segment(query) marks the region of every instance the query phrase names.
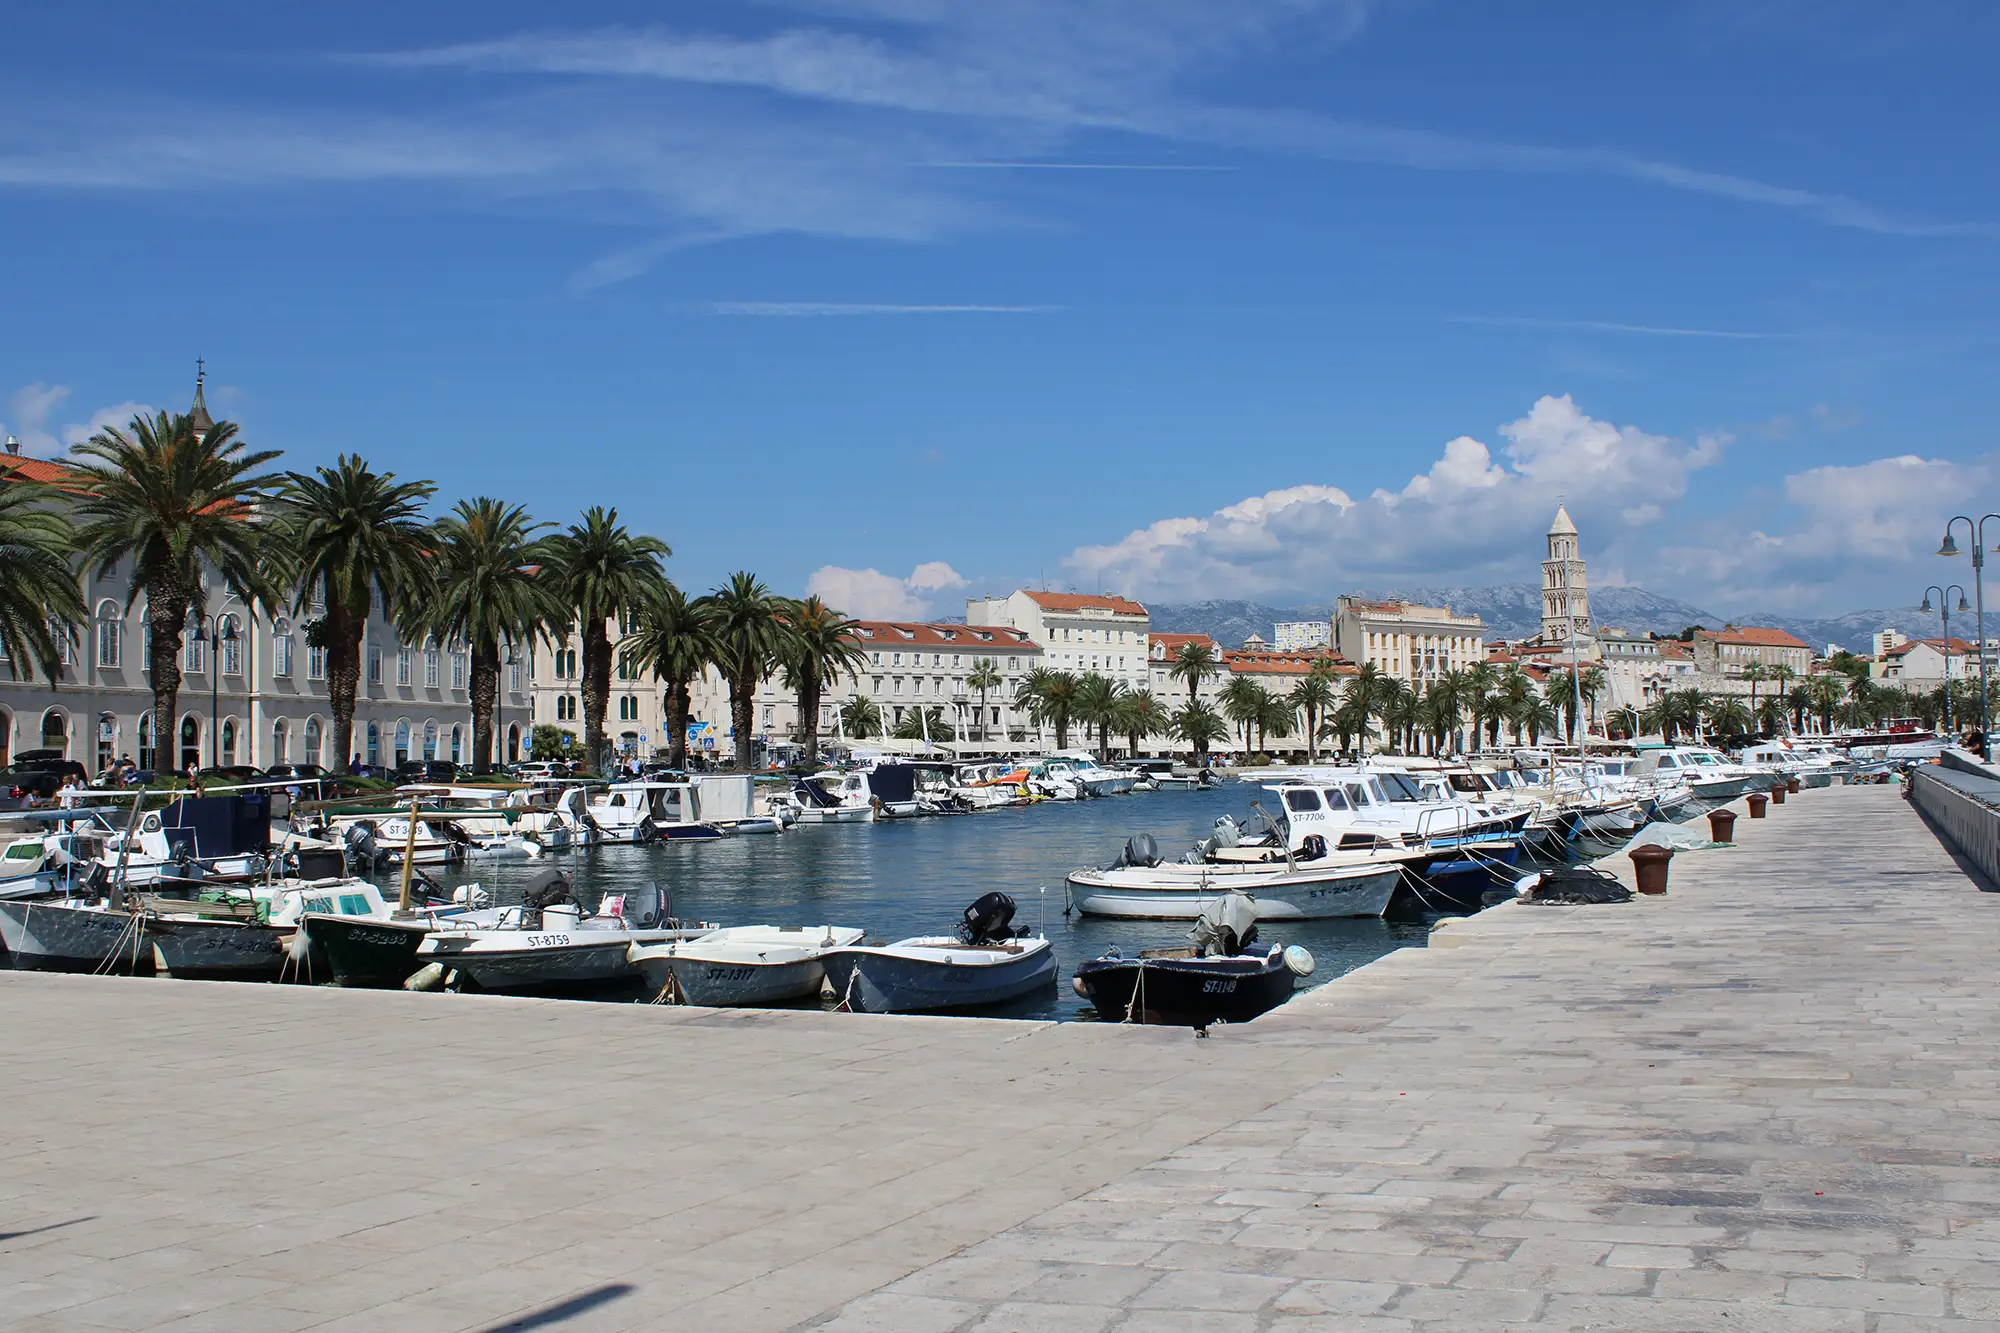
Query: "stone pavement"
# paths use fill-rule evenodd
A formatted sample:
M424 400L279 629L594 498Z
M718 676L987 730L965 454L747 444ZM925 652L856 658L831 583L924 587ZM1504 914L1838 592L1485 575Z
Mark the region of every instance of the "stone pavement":
M1669 898L1626 906L1492 911L1336 982L1255 1023L1198 1042L1185 1032L966 1020L770 1014L0 974L0 1103L9 1143L0 1189L0 1323L12 1329L620 1330L1180 1330L1583 1328L2000 1332L2000 1074L1986 970L2000 943L1999 900L1977 891L1891 787L1812 791L1739 830L1741 847L1679 857Z

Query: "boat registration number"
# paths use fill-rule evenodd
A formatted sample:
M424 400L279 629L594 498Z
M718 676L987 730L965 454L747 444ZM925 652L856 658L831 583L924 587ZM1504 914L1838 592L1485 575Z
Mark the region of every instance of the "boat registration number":
M1203 993L1232 993L1236 987L1236 979L1231 978L1227 979L1210 979L1205 981L1203 987Z
M711 967L705 970L705 979L711 981L740 981L749 979L753 974L753 969L748 966L737 966L733 967Z
M566 934L547 934L537 935L531 934L526 937L526 944L531 948L565 946L570 943L570 937Z

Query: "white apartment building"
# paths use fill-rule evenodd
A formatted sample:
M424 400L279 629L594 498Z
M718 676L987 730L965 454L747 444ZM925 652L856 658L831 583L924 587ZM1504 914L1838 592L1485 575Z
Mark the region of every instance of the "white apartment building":
M182 676L176 718L155 725L149 664L151 632L143 593L128 606L129 570L123 566L101 580L92 566L79 569L79 586L90 620L63 642L60 688L0 655L0 765L25 750L52 749L96 772L127 756L146 769L242 764L311 763L332 767L336 759L326 677L326 651L307 644L306 627L316 613L273 615L245 606L218 581L204 576L205 609L190 616L180 653ZM404 642L378 607L366 626L354 718L353 758L384 765L422 757L471 763L472 729L468 692L469 654L463 645ZM529 711L523 659L503 667L494 761L520 756L527 742ZM11 455L0 457L0 486L23 480L60 485L71 470L65 464ZM207 418L198 383L193 414L199 423Z
M1219 708L1218 696L1231 678L1223 660L1224 650L1221 644L1206 634L1170 633L1154 633L1149 635L1147 687L1159 698L1169 711L1184 707L1188 701L1187 682L1171 673L1180 648L1187 643L1199 643L1209 647L1215 658L1216 673L1200 680L1196 697L1203 703Z
M1871 635L1872 655L1877 660L1885 658L1890 652L1908 642L1907 637L1892 627L1886 627Z
M1400 601L1368 601L1352 596L1338 598L1333 623L1335 652L1357 666L1371 664L1413 686L1426 684L1449 671L1467 668L1485 659L1484 623L1477 615L1457 616L1447 607L1423 607Z
M1673 640L1656 640L1649 635L1636 634L1620 629L1606 629L1594 636L1599 658L1596 665L1605 674L1605 695L1599 699L1599 711L1629 707L1646 709L1667 691L1694 686L1695 667L1689 646ZM1563 658L1552 658L1553 663L1562 664Z
M1333 626L1331 620L1279 622L1274 625L1274 649L1279 652L1290 653L1332 649L1333 643Z
M1022 590L1005 597L967 599L967 623L982 627L1004 626L1021 631L1043 649L1043 666L1080 674L1093 671L1134 689L1148 687L1150 615L1143 605L1121 596Z

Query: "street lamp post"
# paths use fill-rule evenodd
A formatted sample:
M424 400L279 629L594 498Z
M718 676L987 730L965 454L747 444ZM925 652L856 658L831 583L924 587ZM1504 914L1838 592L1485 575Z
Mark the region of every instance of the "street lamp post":
M1939 556L1956 556L1959 552L1953 537L1953 530L1957 522L1966 522L1972 542L1971 557L1975 583L1976 648L1980 671L1980 700L1981 744L1983 749L1990 731L1989 718L1987 667L1983 615L1983 575L1984 551L1983 532L1984 522L2000 517L1989 512L1976 522L1969 517L1960 514L1949 520L1938 552Z
M1929 594L1934 591L1938 593L1942 627L1944 660L1944 718L1947 734L1953 730L1951 677L1949 668L1951 653L1949 627L1949 618L1953 609L1950 604L1950 592L1958 592L1958 611L1963 612L1969 609L1962 586L1954 584L1946 587L1930 584L1919 610L1926 613L1931 610Z
M238 639L235 618L232 614L225 613L219 617L203 615L197 625L198 636L206 638L209 646L208 664L211 681L211 767L220 768L219 747L219 679L221 672L220 646L225 643L235 643Z

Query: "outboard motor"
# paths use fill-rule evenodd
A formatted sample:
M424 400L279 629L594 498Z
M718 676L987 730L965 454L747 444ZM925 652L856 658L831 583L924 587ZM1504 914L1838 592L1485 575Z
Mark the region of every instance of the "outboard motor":
M367 822L361 822L348 827L343 836L348 856L358 872L364 874L373 874L380 871L388 857L376 840L374 824Z
M1233 848L1239 846L1241 841L1241 828L1231 816L1224 815L1217 818L1214 825L1215 830L1214 839L1216 848Z
M524 929L537 930L541 928L543 910L560 904L576 904L569 877L560 870L551 870L524 892L522 902Z
M1017 907L1014 900L1004 893L992 892L981 897L965 909L959 933L965 944L975 946L997 943L1012 939L1017 933L1011 924Z
M623 918L629 928L641 930L657 929L664 925L668 915L668 905L664 894L657 882L650 882L642 887L623 889L624 903Z
M1198 956L1232 956L1246 951L1256 939L1256 903L1247 895L1233 890L1224 893L1203 909L1188 937Z
M1325 838L1318 834L1311 834L1303 837L1301 848L1296 858L1303 861L1323 859L1327 854L1327 846Z
M1151 867L1159 865L1161 859L1156 841L1151 834L1141 833L1129 838L1123 851L1120 864L1128 866Z

